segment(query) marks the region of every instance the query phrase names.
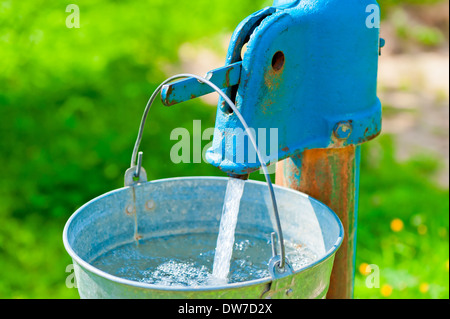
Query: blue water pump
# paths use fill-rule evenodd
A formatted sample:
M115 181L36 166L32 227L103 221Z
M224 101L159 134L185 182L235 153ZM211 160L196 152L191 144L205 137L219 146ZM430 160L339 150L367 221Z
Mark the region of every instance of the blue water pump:
M258 137L258 149L263 150L276 149L268 154L264 152L266 163L277 163L277 184L302 191L322 201L334 210L343 222L345 230L345 241L337 255L330 288L332 297L351 297L354 271L355 245L359 179L360 145L378 136L381 132L382 108L377 95L377 78L378 60L384 40L380 39L379 25L380 13L376 0L275 0L273 5L256 12L242 21L232 35L224 67L209 72L206 77L224 92L235 104L250 128L257 132L261 130L265 132L265 138ZM232 110L221 97L218 104L214 136L212 146L206 153L207 161L232 176L247 176L261 167L261 163L250 152L251 146L246 148L246 131ZM192 78L164 85L161 95L163 103L168 106L213 92L209 86Z

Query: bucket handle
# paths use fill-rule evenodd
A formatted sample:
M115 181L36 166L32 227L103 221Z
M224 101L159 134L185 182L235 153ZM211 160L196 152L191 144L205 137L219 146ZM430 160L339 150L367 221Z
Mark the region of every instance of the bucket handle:
M185 78L195 78L200 82L209 86L221 96L232 109L244 127L247 134L251 142L257 153L258 159L261 164L270 193L275 217L277 231L280 250L280 255L277 254L274 232L272 235L272 257L269 263L269 272L274 279L286 276L293 273L293 269L286 260L284 242L277 204L273 187L268 171L266 162L263 159L251 131L243 117L235 105L227 95L218 87L210 81L202 77L195 75L186 73L173 76L167 79L160 84L151 96L147 104L142 117L136 142L133 151L131 159L131 167L125 172L125 185L130 186L134 184L147 181L147 175L145 170L142 166L142 152L138 152L141 141L146 120L150 109L154 101L164 85L172 81Z

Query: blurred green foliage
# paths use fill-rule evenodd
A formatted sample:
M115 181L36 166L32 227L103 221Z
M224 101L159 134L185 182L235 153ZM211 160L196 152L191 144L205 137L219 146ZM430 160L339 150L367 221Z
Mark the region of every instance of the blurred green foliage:
M432 49L444 44L446 39L442 29L437 27L419 23L416 21L411 21L411 18L403 9L395 8L387 14L385 18L388 18L393 24L397 38L409 44L410 43L417 44L424 48Z
M18 1L0 0L0 271L0 298L78 298L77 290L65 288L66 266L72 262L62 246L62 230L67 219L77 208L94 197L123 185L123 174L128 167L142 112L150 93L167 76L164 72L168 64L177 67L179 61L178 50L181 44L194 41L222 52L219 35L230 33L244 17L271 3L271 1L203 0L174 2L161 0L133 1L79 0L74 2L80 7L81 29L68 29L65 24L67 14L64 9L70 2L34 0ZM387 150L375 165L364 161L372 156L363 157L360 205L361 209L357 262L379 263L393 278L403 273L414 278L412 286L424 279L435 286L426 296L448 297L448 268L441 273L433 266L448 262L448 212L448 191L440 190L427 180L435 168L428 159L404 164L395 163L390 146L387 142ZM174 164L170 162L169 151L174 142L169 139L171 130L177 126L192 130L192 119L200 119L204 128L214 126L215 110L199 101L192 101L174 108L165 108L158 101L152 109L141 147L145 151L144 162L150 179L195 175L224 175L208 164ZM426 236L416 234L412 220L403 234L392 234L387 225L394 216L403 218L407 224L416 215L429 228ZM379 297L379 291L369 291L360 284L363 279L357 276L356 297ZM387 10L401 1L379 1ZM415 290L405 293L399 288L398 297L416 296Z
M359 265L364 264L376 264L380 269L380 285L389 285L394 289L390 298L449 298L449 274L448 270L449 250L449 192L440 188L430 178L441 165L437 159L424 154L402 163L395 160L393 139L388 135L383 135L376 140L363 146L361 172L358 224L357 257L356 262L357 270L355 282L355 296L359 298L383 298L380 289L368 288L366 284L367 277L359 272ZM403 226L400 230L391 228L392 220L400 220ZM424 292L420 291L420 285L429 285L429 289Z

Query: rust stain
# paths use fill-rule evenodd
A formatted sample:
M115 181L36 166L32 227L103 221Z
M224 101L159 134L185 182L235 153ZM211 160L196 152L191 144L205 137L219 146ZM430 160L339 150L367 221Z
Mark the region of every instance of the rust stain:
M170 96L171 96L174 89L172 85L168 85L167 87L167 91L163 100L162 98L162 103L166 106L171 106L177 104L178 102L174 100L170 100Z
M360 144L364 143L376 138L377 137L381 134L381 131L376 130L378 131L374 134L369 135L365 136L364 137L364 138L359 139L358 142Z
M371 134L369 134L369 127L367 127L364 133L364 136L356 140L357 144L362 144L369 141L374 139L380 135L381 135L381 130L378 129L378 126L374 125L374 127L375 133Z
M279 76L281 75L281 72L276 72L272 69L271 68L265 73L264 77L264 81L267 88L271 91L276 90L280 85L280 80Z
M284 80L283 75L285 64L284 59L282 65L275 68L270 65L267 68L264 73L264 84L266 91L264 95L264 99L260 105L261 110L264 114L269 115L276 111L271 109L272 104L279 99L279 95L284 93L280 91Z
M179 102L173 100L171 101L164 100L163 103L165 106L169 107L179 103Z
M354 239L356 176L355 146L352 145L344 148L307 150L303 152L301 162L288 159L277 164L276 184L291 188L305 193L329 206L339 217L345 229L344 240L336 255L327 298L352 298L353 265Z
M274 103L274 98L277 98L277 93L276 92L280 85L280 81L276 77L273 70L271 69L264 74L264 83L266 87L267 92L264 95L264 100L262 101L261 102L260 106L263 113L267 115L271 114L270 110L270 106Z
M231 69L228 69L225 76L225 80L224 87L229 87L230 85L230 73L233 68L229 68Z
M228 174L228 176L234 178L244 180L248 180L249 178L249 173L247 174Z
M171 93L173 92L174 87L171 85L169 85L167 90L167 94L168 96L172 94Z
M129 216L133 215L135 213L135 209L134 208L130 209L131 206L128 207L128 205L125 210L125 213Z

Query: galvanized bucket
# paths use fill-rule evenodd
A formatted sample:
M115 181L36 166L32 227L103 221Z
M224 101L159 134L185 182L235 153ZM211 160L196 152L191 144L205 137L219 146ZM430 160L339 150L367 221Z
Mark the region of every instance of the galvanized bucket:
M228 179L215 177L193 177L191 178L175 178L141 183L107 193L89 202L75 212L68 221L64 230L63 237L65 248L72 258L79 292L81 298L197 298L201 299L222 298L325 298L328 288L335 254L342 241L344 232L340 220L328 207L307 195L287 188L276 186L274 188L285 239L293 243L300 242L306 245L320 256L317 261L287 276L276 279L270 277L219 286L191 287L174 287L155 285L132 281L117 277L99 270L89 263L97 256L121 244L165 236L206 232L217 233ZM272 212L268 209L271 201L266 183L248 180L244 188L236 234L249 234L254 237L266 236L276 229Z

